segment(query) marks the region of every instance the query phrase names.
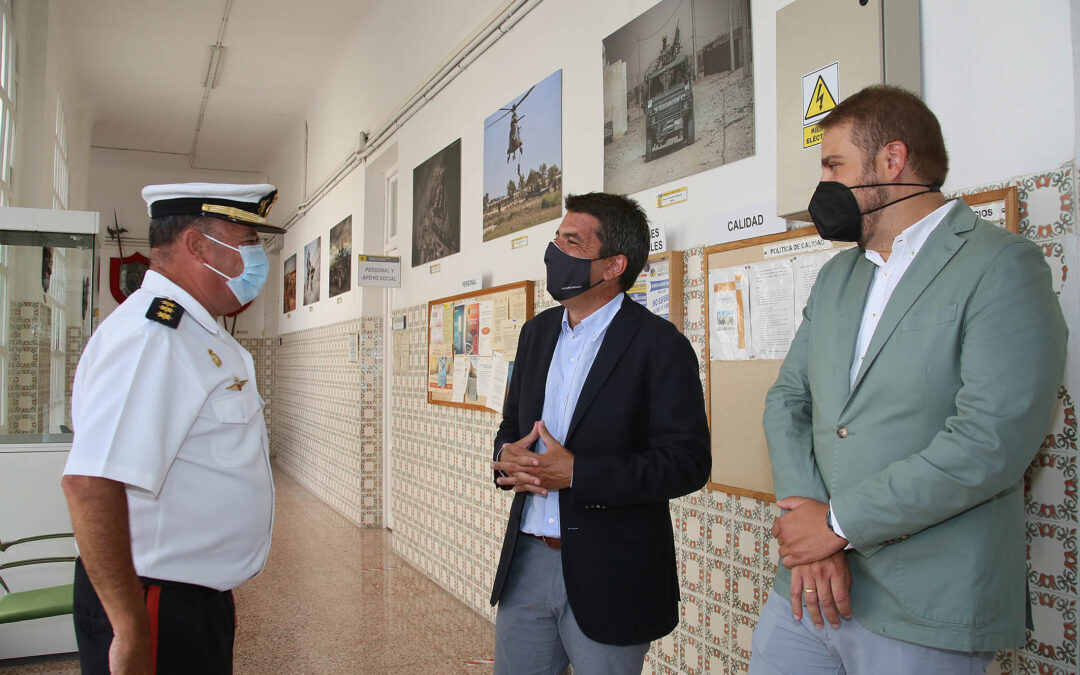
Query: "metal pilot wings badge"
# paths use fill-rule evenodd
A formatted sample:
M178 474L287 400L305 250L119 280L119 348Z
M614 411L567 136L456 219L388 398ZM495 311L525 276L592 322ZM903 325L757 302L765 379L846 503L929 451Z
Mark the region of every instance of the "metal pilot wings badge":
M227 390L236 391L242 391L243 387L247 384L248 380L247 379L241 380L233 375L233 384L226 387Z
M177 328L185 311L183 307L171 299L157 296L151 304L145 316L149 319L173 328Z

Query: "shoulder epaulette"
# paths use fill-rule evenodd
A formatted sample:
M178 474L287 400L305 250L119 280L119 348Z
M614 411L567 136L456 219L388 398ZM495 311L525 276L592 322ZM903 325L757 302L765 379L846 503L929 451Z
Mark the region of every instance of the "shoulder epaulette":
M163 297L157 297L151 304L146 314L147 319L161 323L172 328L177 328L185 311L183 307L171 299Z

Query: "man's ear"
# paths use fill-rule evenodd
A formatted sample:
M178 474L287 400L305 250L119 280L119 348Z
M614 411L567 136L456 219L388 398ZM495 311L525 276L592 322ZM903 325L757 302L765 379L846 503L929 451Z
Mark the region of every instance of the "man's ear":
M886 144L879 153L879 158L888 178L888 181L893 182L897 180L908 166L908 150L905 143L899 140L895 140Z
M609 262L605 265L604 280L618 279L628 267L628 258L623 254L619 254L609 259Z
M188 256L193 259L200 262L206 262L208 259L208 247L211 243L202 232L195 227L190 227L182 231L176 244L183 249Z

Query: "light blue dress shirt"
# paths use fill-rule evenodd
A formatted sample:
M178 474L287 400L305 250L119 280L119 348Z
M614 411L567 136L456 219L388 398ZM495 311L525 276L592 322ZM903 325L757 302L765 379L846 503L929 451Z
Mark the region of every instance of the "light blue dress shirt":
M587 317L574 327L570 327L566 310L563 315L561 330L548 372L542 418L549 433L560 443L564 443L568 428L584 383L597 355L609 325L622 305L624 294L620 293L608 303ZM530 534L560 538L559 490L549 490L548 495L527 494L523 512L521 531ZM541 454L547 451L541 438L536 444L536 451ZM526 433L532 430L521 429Z

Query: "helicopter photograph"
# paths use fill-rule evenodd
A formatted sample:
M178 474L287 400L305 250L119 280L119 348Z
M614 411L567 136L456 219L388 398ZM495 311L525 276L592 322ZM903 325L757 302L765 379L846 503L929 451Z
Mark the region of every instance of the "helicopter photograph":
M603 40L604 92L604 190L627 195L754 155L754 82L751 44L750 0L663 0Z
M561 160L562 118L561 114L562 74L560 69L501 107L485 119L484 138L483 209L483 240L487 241L510 234L540 223L559 218L562 214L562 183Z

